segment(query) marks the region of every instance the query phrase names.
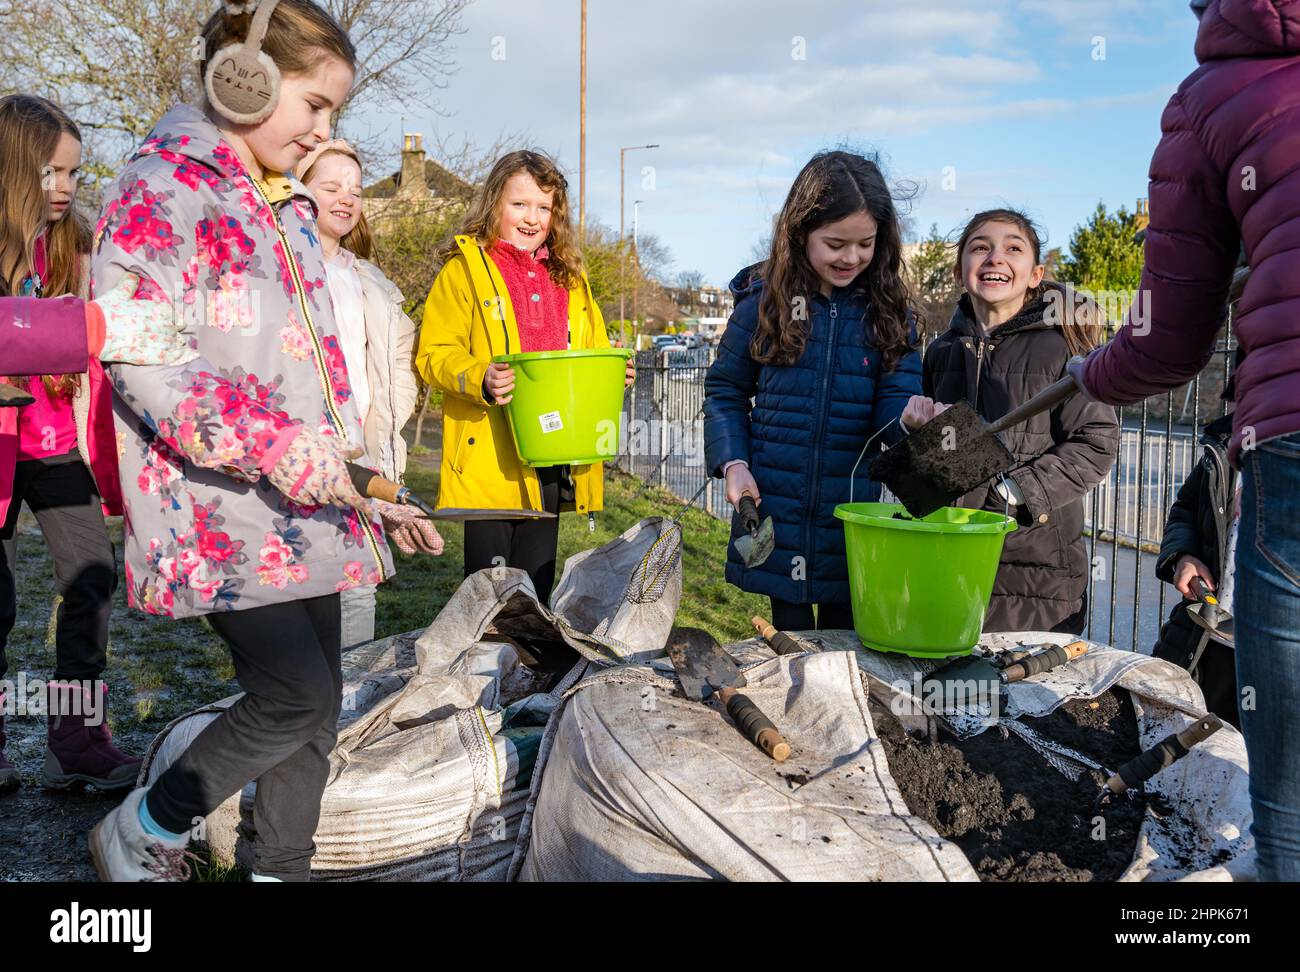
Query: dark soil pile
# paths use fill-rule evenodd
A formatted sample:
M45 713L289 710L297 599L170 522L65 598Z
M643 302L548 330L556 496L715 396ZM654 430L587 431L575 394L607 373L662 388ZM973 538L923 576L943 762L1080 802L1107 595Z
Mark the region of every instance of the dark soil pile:
M1122 800L1106 812L1100 837L1094 800L1105 775L1092 771L1073 784L1018 737L995 727L964 741L946 732L937 743L911 737L887 709L872 700L871 713L893 775L909 809L962 849L983 881L1113 881L1130 865L1146 807L1142 799ZM1094 700L1070 700L1045 718L1023 720L1040 735L1062 743L1112 769L1140 752L1135 715L1128 692L1111 691Z

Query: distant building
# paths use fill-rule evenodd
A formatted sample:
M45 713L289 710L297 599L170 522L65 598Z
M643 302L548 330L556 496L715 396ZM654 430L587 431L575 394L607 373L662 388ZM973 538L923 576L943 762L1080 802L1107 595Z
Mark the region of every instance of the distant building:
M362 207L367 219L377 230L383 222L396 217L415 216L434 213L451 202L468 200L475 188L425 156L422 133L404 134L399 171L362 189Z
M734 311L734 297L728 289L705 285L697 289L674 287L665 288L668 297L677 306L680 315L679 319L702 318L720 318L724 320Z

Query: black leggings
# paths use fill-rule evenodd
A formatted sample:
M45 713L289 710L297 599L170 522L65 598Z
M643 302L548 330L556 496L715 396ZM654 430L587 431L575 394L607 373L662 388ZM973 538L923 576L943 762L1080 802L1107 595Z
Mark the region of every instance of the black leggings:
M340 653L341 617L338 593L314 598L208 615L211 625L229 646L239 684L246 694L201 731L181 757L152 784L147 795L149 813L161 826L175 833L187 832L225 800L256 778L254 871L286 880L307 880L331 752L336 740L342 690Z
M467 521L464 526L464 576L468 577L479 570L496 566L507 566L522 569L528 573L540 602L548 605L555 578L559 525L560 491L565 467L542 467L537 470L540 482L544 510L558 514L553 518Z
M783 631L797 631L843 629L851 630L854 628L850 603L845 602L824 602L817 605L817 616L814 621L813 604L797 604L770 597L772 608L772 623L776 629Z
M15 564L16 548L15 527L23 501L35 515L53 566L57 589L62 596L55 629L55 678L61 680L91 680L99 678L105 667L112 599L116 584L115 552L108 534L95 484L76 451L65 455L16 463L11 503L0 536L0 678L8 671L5 645L17 618Z

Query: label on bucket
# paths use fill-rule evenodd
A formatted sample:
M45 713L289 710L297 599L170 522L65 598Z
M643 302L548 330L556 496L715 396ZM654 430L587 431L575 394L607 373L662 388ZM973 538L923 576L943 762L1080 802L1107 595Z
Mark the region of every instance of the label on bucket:
M543 434L549 433L563 429L563 425L560 413L557 410L539 415L539 420Z

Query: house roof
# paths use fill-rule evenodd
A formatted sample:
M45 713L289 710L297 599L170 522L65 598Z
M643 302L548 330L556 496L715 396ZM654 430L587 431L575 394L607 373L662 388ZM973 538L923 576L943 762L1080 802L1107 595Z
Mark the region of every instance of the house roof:
M425 159L424 174L426 184L433 195L440 197L462 195L472 192L473 187L432 160ZM401 181L401 174L400 170L362 189L362 198L393 198Z

